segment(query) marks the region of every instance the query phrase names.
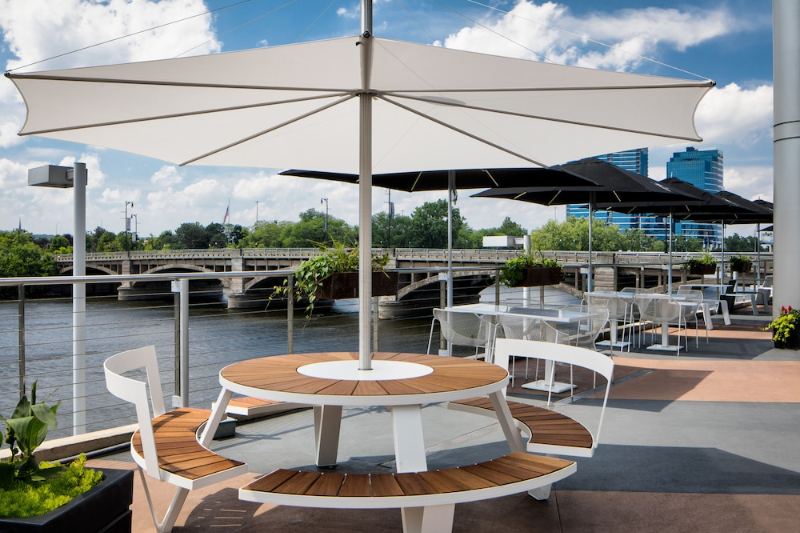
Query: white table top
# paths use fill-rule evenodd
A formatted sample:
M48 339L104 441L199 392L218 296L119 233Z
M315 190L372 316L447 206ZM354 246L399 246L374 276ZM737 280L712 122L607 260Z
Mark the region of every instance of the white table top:
M564 309L544 308L488 304L482 303L469 304L444 308L445 312L471 313L479 315L496 316L500 315L542 320L550 322L567 323L581 321L594 315Z

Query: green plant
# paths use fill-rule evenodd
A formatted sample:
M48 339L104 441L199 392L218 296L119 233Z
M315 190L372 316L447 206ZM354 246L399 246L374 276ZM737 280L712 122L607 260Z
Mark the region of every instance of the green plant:
M34 454L37 447L45 440L49 428L55 428L57 424L56 413L61 401L49 408L45 403L50 396L40 403L36 402L37 381L31 388L31 401L25 394L21 397L10 419L2 416L7 426L5 441L11 447L11 454L8 461L0 462L0 488L5 489L15 481L30 483L38 482L58 476L64 472L64 468L59 466L41 468Z
M700 256L691 258L686 261L686 268L691 269L695 267L699 267L703 265L716 265L716 259L710 253L706 252Z
M55 509L84 493L103 480L103 472L85 468L86 457L82 453L79 458L75 460L65 469L62 475L33 484L15 480L7 489L0 491L0 517L23 518L42 515ZM42 462L41 467L47 470L51 470L55 468L64 468L59 465Z
M743 255L734 255L729 258L730 265L732 270L740 271L750 264L752 260L749 256Z
M535 253L531 252L524 254L509 260L504 264L500 274L499 281L509 287L514 286L522 281L525 269L530 268L559 268L563 267L556 260L547 258L546 259L540 251Z
M781 307L780 316L774 320L763 330L773 330L773 341L778 342L788 342L795 332L800 321L800 310L794 309L790 306L786 307Z
M358 246L347 248L341 243L334 243L334 248L320 247L322 254L311 258L301 263L295 272L295 281L294 285L295 297L299 302L304 296L309 300L306 309L308 317L313 310L318 290L323 287L326 279L334 273L343 272L357 272L359 264L359 251ZM372 256L372 271L384 271L385 267L389 260L389 254ZM288 295L288 279L283 286L277 287L270 298Z

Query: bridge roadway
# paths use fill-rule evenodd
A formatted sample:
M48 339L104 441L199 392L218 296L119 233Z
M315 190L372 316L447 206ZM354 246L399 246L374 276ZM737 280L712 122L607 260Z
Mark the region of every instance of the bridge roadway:
M279 249L271 248L213 250L140 251L87 254L86 263L87 275L107 274L111 277L106 287L100 286L93 289L108 294L116 290L121 300L164 297L170 294L170 283L152 281L113 283L113 275L126 275L200 272L204 273L253 272L253 278L228 278L221 276L219 280L196 280L191 283L191 293L212 298L220 298L224 289L227 293L229 308L264 306L273 287L283 284L288 274L299 266L302 261L322 253L317 248ZM402 315L404 308L410 311L418 307L431 307L439 304L440 283L438 275L447 266L448 250L396 248L392 249L375 249L376 253L387 253L391 256L387 268L400 270L397 297L383 297L382 307L393 314ZM615 290L623 286L658 286L666 284L667 254L655 252L594 252L591 257L595 268L595 286L597 290ZM460 269L455 275L455 293L459 302L475 301L479 292L492 283L493 273L507 260L520 254L519 250L475 249L453 250L453 266ZM588 252L555 251L542 253L546 257L555 259L564 265L564 279L559 287L578 296L584 291ZM72 255L55 256L62 276L72 275ZM680 268L686 254L673 255L673 280L685 279L686 273ZM771 271L772 254L762 254L761 272Z

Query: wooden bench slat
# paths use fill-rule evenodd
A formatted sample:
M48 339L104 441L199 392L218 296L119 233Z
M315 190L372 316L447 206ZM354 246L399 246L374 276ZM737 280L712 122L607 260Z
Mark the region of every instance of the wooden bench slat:
M264 492L272 492L277 487L284 483L296 474L296 471L285 469L279 469L269 474L262 476L245 486L243 489Z
M498 485L502 485L512 483L519 480L517 478L496 470L491 469L482 464L478 464L474 465L463 466L461 469L491 481Z
M343 484L339 492L339 496L354 497L367 497L371 496L369 478L367 475L347 474Z
M345 478L345 474L337 473L321 473L321 474L314 484L309 489L305 494L319 496L336 496L341 488Z
M317 481L321 474L317 472L298 472L282 484L274 489L274 492L289 494L305 494L312 485Z
M435 494L437 491L426 482L416 473L397 473L394 477L406 495L422 495Z
M371 474L370 477L372 493L372 496L378 497L397 496L403 496L405 493L392 473L383 473L379 474Z

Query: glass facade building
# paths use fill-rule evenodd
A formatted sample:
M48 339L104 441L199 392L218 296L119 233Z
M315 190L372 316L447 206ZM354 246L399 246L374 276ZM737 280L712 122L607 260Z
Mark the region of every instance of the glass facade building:
M676 152L667 163L667 176L677 178L710 192L718 192L724 189L723 182L723 153L718 150L698 150L692 147L688 147L685 152ZM715 224L699 223L688 221L675 223L675 233L690 239L698 239L704 243L704 248L721 246L722 236L721 225Z
M631 215L611 211L597 210L594 215L595 219L604 221L608 223L617 225L623 230L641 229L649 235L662 240L666 239L668 221L662 217ZM639 149L601 155L595 157L624 169L648 177L649 163L648 148ZM567 205L566 217L575 216L581 218L588 217L588 208L576 205Z

